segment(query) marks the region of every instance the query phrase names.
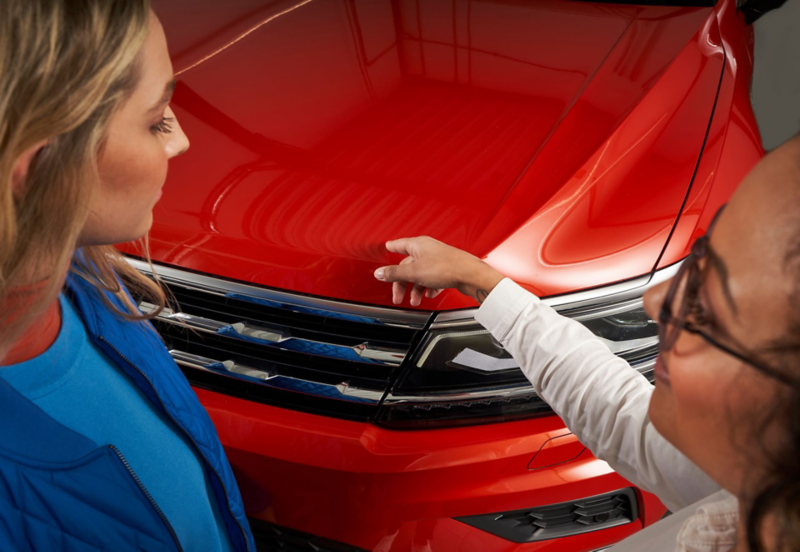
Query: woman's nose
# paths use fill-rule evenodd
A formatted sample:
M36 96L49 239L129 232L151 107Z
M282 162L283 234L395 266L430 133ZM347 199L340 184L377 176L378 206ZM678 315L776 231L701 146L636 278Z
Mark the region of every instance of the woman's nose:
M167 107L165 111L165 117L173 119L170 125L171 131L167 136L167 140L165 144L165 149L169 159L185 153L189 149L190 143L188 138L182 129L171 107Z

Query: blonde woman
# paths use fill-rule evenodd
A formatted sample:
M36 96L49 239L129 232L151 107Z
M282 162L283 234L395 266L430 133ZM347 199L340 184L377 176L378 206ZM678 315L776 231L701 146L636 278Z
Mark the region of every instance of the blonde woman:
M388 250L407 255L402 264L377 269L376 278L393 284L394 301L399 304L411 282L410 301L415 305L444 288L456 288L482 303L476 318L511 352L536 390L586 446L633 483L658 495L674 514L611 548L609 552L648 551L800 551L800 282L800 138L795 138L769 155L746 177L728 205L719 213L707 236L698 240L675 279L649 290L644 299L646 311L660 324L660 354L655 367L656 388L607 349L585 326L557 314L535 297L475 257L429 238L402 239L387 243Z
M153 329L133 304L124 284L164 306L161 288L129 269L110 244L142 238L151 226L151 211L161 195L169 159L185 151L189 144L168 105L175 82L162 28L145 0L2 0L0 7L0 267L0 550L134 550L255 551L234 478L213 425Z

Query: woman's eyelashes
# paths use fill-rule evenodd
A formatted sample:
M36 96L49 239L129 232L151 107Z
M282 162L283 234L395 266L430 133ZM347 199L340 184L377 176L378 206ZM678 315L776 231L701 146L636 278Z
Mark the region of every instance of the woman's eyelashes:
M689 309L689 313L691 316L694 324L700 327L706 327L710 326L711 320L708 312L702 304L697 294L693 294L690 298Z
M687 290L687 301L688 313L695 325L701 328L706 328L711 330L715 329L716 325L714 316L710 309L705 306L709 304L707 293L708 289L707 284L709 277L708 271L709 267L706 262L700 270L701 275L696 283Z
M154 133L163 133L167 134L172 132L172 128L171 124L175 119L172 117L163 117L160 121L151 127L151 131Z
M718 329L715 317L711 309L705 306L709 304L706 286L699 286L701 287L689 296L689 313L694 324L699 327L714 331Z

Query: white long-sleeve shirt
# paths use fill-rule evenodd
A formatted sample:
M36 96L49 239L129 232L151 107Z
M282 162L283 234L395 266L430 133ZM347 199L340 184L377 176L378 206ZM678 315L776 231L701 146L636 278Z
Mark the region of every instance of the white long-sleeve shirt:
M576 436L596 457L605 461L622 476L642 489L657 495L674 514L634 537L647 537L643 533L659 534L672 544L670 548L652 548L652 541L647 543L648 551L675 550L677 537L678 550L694 550L680 545L682 539L696 540L698 527L702 534L704 522L698 518L684 524L684 533L693 526L695 533L679 534L681 526L698 508L685 508L699 501L728 514L736 508L736 501L656 431L649 420L648 409L653 387L643 376L614 354L582 324L561 315L509 279L504 279L492 291L478 311L476 319L498 339L517 362L538 393ZM722 538L696 550L729 550L730 528L726 524L725 531L714 527L713 536ZM695 516L708 516L709 506L703 506ZM674 535L671 531L664 537L664 528L674 526ZM623 543L620 552L639 548L626 548ZM735 522L732 535L735 543Z

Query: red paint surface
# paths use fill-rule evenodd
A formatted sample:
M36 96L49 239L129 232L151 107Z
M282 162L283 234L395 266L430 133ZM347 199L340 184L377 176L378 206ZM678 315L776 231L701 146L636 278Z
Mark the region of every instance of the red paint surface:
M762 152L748 97L752 66L752 32L735 12L734 0L723 0L714 8L643 7L548 0L527 3L456 0L351 0L198 2L194 0L165 0L156 5L167 32L179 82L173 106L193 144L190 152L173 161L163 199L157 204L151 242L154 261L286 290L379 305L391 305L390 288L372 279L373 269L396 260L383 251L384 240L425 233L475 253L541 295L562 293L631 278L679 260ZM664 508L652 495L642 494L639 523L555 541L518 546L457 522L452 517L544 505L610 491L630 485L587 451L569 462L532 472L527 465L549 440L569 433L557 417L456 429L401 432L281 409L198 390L216 425L235 470L250 516L374 550L541 551L593 550L610 544L663 516ZM472 305L457 293L446 293L421 308L444 309Z
M395 261L382 249L385 240L424 233L477 254L539 294L552 295L635 277L652 270L674 225L700 154L723 68L723 53L714 9L704 8L639 7L555 1L526 3L315 0L309 3L240 1L221 9L173 0L161 9L180 82L172 104L193 144L189 153L173 161L163 198L156 207L151 243L156 261L282 289L373 304L391 305L391 290L370 276L376 267ZM427 310L469 306L470 300L450 291L423 305Z
M543 469L575 460L586 450L574 434L569 433L564 435L551 438L544 443L534 456L528 466L528 470L536 470Z
M743 178L764 154L762 143L750 100L750 90L753 67L753 27L741 26L741 19L732 8L732 2L728 0L717 7L721 26L727 39L723 43L728 54L712 123L709 129L706 145L684 208L670 241L659 263L660 268L678 261L689 254L692 243L705 233L714 215L722 204L726 203Z
M211 415L236 474L249 515L372 550L407 551L427 543L435 550L483 551L508 550L593 550L617 541L660 518L666 510L651 494L640 495L640 521L621 527L555 541L517 545L454 521L452 517L534 507L593 495L631 486L607 465L586 451L577 460L542 470L528 470L529 459L550 439L569 432L557 417L465 428L430 431L390 431L365 423L349 422L262 405L201 390L196 391Z

